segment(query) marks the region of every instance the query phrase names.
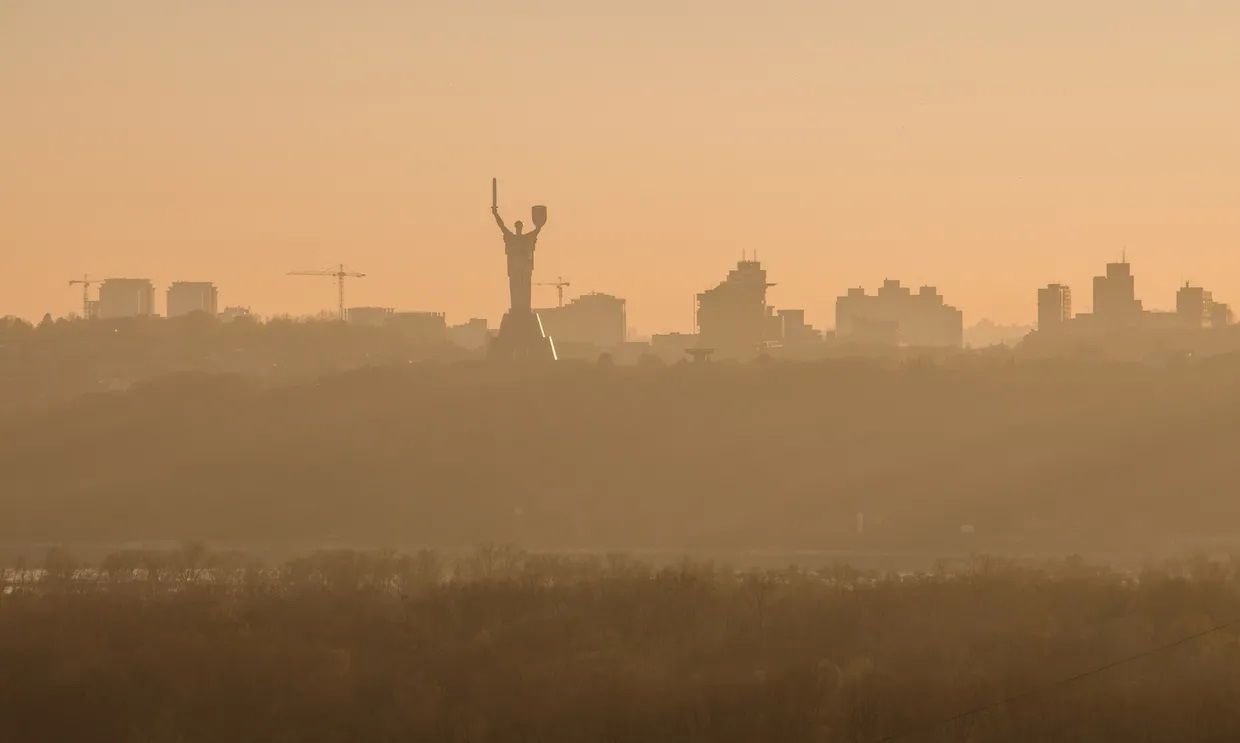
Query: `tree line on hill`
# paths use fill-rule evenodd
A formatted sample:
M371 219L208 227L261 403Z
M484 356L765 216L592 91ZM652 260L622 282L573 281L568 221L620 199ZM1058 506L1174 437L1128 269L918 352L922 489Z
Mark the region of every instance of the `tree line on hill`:
M1 539L18 542L140 539L273 540L452 547L488 540L551 549L914 551L933 553L1151 550L1232 536L1240 524L1240 503L1233 496L1234 454L1240 444L1240 363L1230 356L1172 369L1083 362L1020 362L971 354L950 364L851 361L619 367L584 363L515 371L478 362L371 367L276 386L242 375L187 373L157 377L121 392L85 395L63 405L0 416Z
M176 318L144 317L85 321L77 318L45 319L36 326L15 318L0 318L0 414L12 410L38 408L65 402L84 394L122 390L138 382L172 373L239 374L271 385L314 379L320 375L368 366L392 366L425 361L453 361L472 357L469 353L445 341L431 344L405 335L399 329L356 326L333 321L279 317L264 321L249 316L226 322L198 312Z

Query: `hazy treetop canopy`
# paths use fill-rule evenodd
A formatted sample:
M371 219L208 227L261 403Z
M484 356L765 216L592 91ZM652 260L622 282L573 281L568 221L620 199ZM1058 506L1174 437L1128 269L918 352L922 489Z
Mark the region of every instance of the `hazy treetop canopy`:
M1173 366L1017 359L1006 353L972 353L940 358L614 367L569 362L546 369L507 369L477 361L420 363L379 359L350 371L302 373L283 378L194 367L132 383L123 391L82 396L0 417L0 467L6 474L0 537L17 540L190 538L255 540L290 539L453 546L491 540L563 548L906 550L965 552L976 549L1147 551L1229 532L1240 520L1240 507L1227 489L1240 436L1240 362L1230 355ZM333 333L364 348L370 335L348 336L345 326L269 323L261 329L203 324L221 348L246 348L250 332L273 335L242 355L255 359L277 348L314 348ZM6 368L34 369L26 354L39 355L19 342L23 355ZM58 357L56 373L76 374L72 364Z

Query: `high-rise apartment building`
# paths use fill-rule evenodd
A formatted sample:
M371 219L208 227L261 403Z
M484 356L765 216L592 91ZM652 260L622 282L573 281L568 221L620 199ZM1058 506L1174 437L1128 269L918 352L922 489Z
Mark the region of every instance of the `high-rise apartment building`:
M1142 318L1142 303L1135 298L1135 283L1128 261L1107 264L1105 276L1093 277L1093 315L1096 322L1111 326L1126 326L1139 324Z
M1051 333L1062 329L1072 319L1071 289L1067 286L1060 284L1051 284L1038 290L1038 331L1045 333Z
M181 316L195 312L202 312L215 316L218 310L218 292L216 286L210 282L193 282L179 281L171 284L166 293L166 316L170 318Z
M767 283L767 273L756 260L742 260L718 286L697 294L697 321L700 345L727 355L756 353L770 335L771 323L766 301L766 289L774 284Z
M1188 328L1223 327L1231 323L1231 311L1228 305L1215 301L1211 292L1187 283L1176 292L1176 313L1182 323Z
M152 282L148 279L122 278L111 278L105 280L100 286L97 309L98 317L102 319L110 319L154 315L154 288Z
M922 286L915 294L895 280L887 279L874 295L867 295L863 288L850 289L846 295L836 298L836 336L842 340L930 347L960 347L963 342L963 316L960 310L945 303L944 299L933 286Z

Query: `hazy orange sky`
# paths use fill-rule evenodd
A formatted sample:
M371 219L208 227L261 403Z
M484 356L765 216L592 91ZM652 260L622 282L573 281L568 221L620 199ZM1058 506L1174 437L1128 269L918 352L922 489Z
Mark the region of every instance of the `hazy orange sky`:
M537 252L536 280L563 274L577 291L602 290L628 298L630 324L642 332L690 329L693 294L717 282L743 251L757 251L774 282L772 305L805 308L811 323L832 326L834 297L850 286L873 288L885 277L938 285L967 321L1033 322L1036 286L1058 280L1073 285L1077 309L1089 310L1091 277L1126 247L1146 307L1171 308L1176 284L1190 278L1240 306L1240 4L1232 0L871 0L847 2L674 2L343 0L0 0L0 313L34 318L78 310L81 295L65 283L76 275L151 277L162 312L164 287L172 280L213 280L224 304L248 305L261 314L314 312L335 305L332 282L284 274L343 262L369 276L349 285L349 304L446 311L452 323L478 315L497 321L507 303L503 246L488 213L490 176L501 177L501 211L511 221L545 202L550 218ZM536 304L554 303L554 289L536 289Z

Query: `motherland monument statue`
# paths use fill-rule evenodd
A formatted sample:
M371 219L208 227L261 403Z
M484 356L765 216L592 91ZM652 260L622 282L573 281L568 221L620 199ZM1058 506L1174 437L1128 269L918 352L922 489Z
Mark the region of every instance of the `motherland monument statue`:
M497 179L492 178L492 214L502 233L507 261L510 295L510 307L503 317L498 335L492 341L489 351L490 358L508 361L552 361L557 358L553 340L545 334L540 321L531 304L532 278L536 243L547 218L546 206L536 205L531 208L531 220L535 228L527 233L521 220L516 221L511 230L506 226L498 211Z

